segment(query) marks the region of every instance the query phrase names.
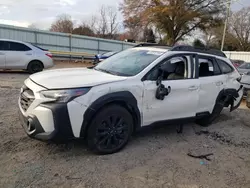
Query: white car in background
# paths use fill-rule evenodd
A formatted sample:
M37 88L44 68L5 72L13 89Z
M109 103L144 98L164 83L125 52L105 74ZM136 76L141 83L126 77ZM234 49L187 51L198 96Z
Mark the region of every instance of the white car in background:
M0 39L0 69L12 69L16 70L18 69L27 70L30 74L42 71L45 68L49 68L54 66L52 55L49 51L43 49L33 45L32 44L19 41L10 40L6 39Z
M241 84L244 86L244 96L247 96L247 92L250 91L250 71L248 72L246 72L242 74Z

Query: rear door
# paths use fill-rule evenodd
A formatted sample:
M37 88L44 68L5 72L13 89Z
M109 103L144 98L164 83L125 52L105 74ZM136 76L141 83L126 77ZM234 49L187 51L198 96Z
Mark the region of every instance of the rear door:
M220 92L220 91L224 89L224 85L226 81L226 76L222 74L218 65L215 58L214 58L210 56L197 55L196 61L197 63L196 68L197 72L197 76L199 79L200 84L199 95L198 109L197 113L209 112L210 113L212 112L217 98Z
M5 64L6 69L26 69L28 63L32 60L33 52L29 47L22 43L6 41L7 49L5 53L6 57L6 66Z
M4 41L0 41L0 69L4 69L5 67L5 56L6 58L5 52L6 52L4 48L5 45L3 44L5 44Z

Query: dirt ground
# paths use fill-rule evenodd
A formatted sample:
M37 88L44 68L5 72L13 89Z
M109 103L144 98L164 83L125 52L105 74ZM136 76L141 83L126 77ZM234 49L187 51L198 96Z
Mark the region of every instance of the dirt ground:
M49 188L60 187L66 188L73 187L79 188L86 187L129 187L184 188L250 188L250 112L244 103L239 109L231 113L225 109L219 118L214 124L207 128L202 128L195 124L191 124L185 125L183 134L176 134L176 125L145 128L134 136L126 148L120 152L115 154L103 156L95 155L88 151L83 141L73 141L65 145L58 145L51 143L45 143L28 138L21 127L17 114L18 110L17 103L20 88L24 80L30 75L22 72L0 72L0 188L43 187ZM213 153L210 161L192 158L186 154L190 152L197 155L204 154ZM59 63L56 67L72 67L72 65L63 63ZM80 62L74 66L83 66Z

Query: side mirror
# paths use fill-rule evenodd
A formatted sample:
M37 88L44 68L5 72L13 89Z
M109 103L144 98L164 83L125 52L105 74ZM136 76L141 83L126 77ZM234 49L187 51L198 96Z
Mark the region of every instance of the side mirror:
M166 89L165 86L162 84L161 84L157 87L156 94L155 95L156 99L160 100L164 100L165 97L168 96L171 91L171 87L169 85Z

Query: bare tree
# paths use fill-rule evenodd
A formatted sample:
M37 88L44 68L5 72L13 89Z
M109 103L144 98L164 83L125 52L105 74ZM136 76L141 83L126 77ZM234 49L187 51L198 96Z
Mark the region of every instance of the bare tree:
M90 29L95 33L97 33L98 30L96 26L97 24L97 17L93 15L91 18L91 19L87 24Z
M105 37L107 33L108 28L107 23L107 15L105 6L103 5L100 9L100 17L99 15L98 22L97 33L100 37L105 38Z
M250 51L250 7L246 8L244 8L236 12L231 12L230 14L228 27L226 31L225 44L225 50L226 50ZM224 25L219 27L211 28L206 30L206 34L203 34L209 39L206 45L214 47L219 48L221 48L220 47L222 40L222 34L224 29Z
M50 30L50 31L59 32L68 33L72 33L73 29L74 29L74 25L70 15L64 14L58 16L57 17L54 23L52 23Z
M208 28L202 31L200 30L196 30L195 32L191 33L197 37L197 39L203 39L200 41L204 41L205 45L209 47L210 46L214 43L215 39L216 41L218 37L219 38L218 34L219 36L222 33L221 28L223 27L214 27L212 28Z
M98 20L94 23L97 23L97 33L100 37L114 39L118 31L119 25L119 23L117 19L117 13L115 8L109 6L107 7L103 5L100 9L100 15L97 17L92 17L92 20ZM91 29L93 26L92 24ZM92 22L93 24L93 21Z
M113 7L107 7L107 13L108 25L108 29L109 35L111 39L114 39L114 37L117 33L118 32L118 28L119 24L117 20L117 12L115 8Z
M72 32L73 34L84 35L89 36L93 36L95 35L93 30L88 26L90 25L88 25L83 22L82 24L75 28L74 29Z
M234 37L234 41L236 38L237 43L236 43L238 50L246 51L250 50L250 7L246 8L244 8L237 12L233 13L232 14L229 20L229 33L231 33Z

